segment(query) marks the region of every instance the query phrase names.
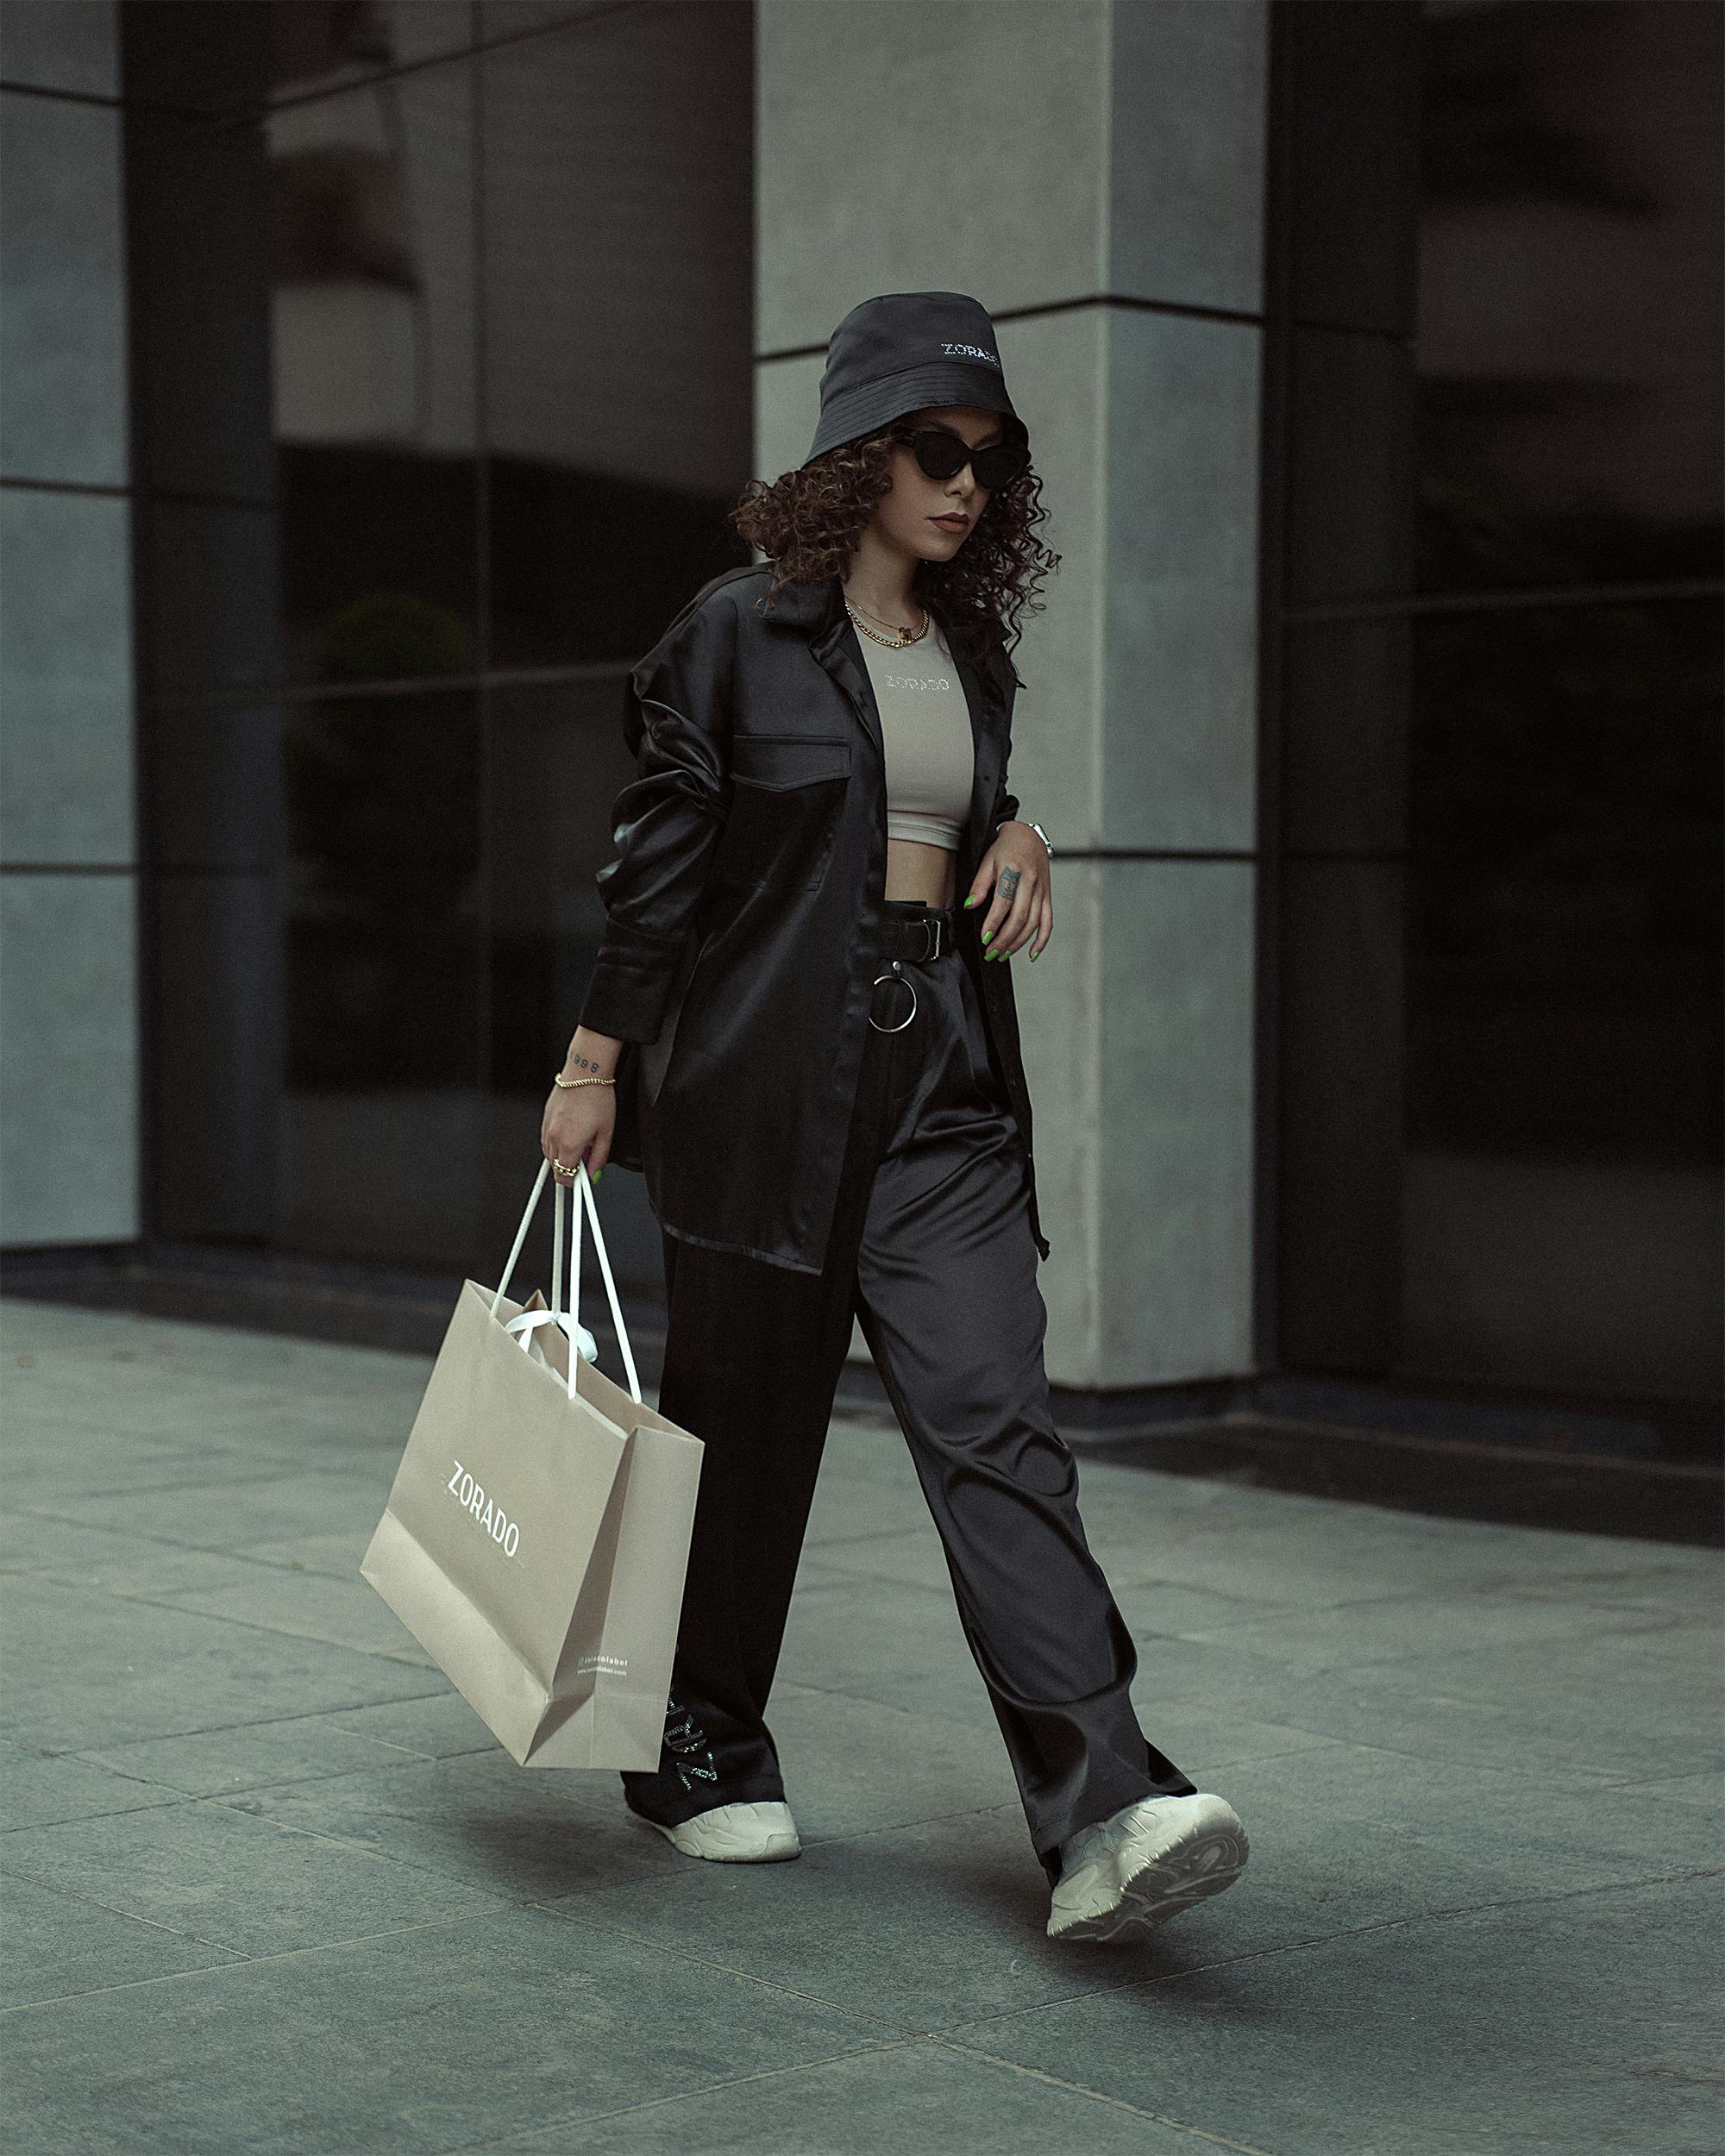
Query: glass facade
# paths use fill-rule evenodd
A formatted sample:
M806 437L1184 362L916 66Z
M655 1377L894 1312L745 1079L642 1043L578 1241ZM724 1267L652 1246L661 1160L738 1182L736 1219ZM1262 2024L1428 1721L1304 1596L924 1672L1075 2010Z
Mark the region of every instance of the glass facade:
M747 0L627 9L286 0L231 9L137 5L125 17L135 281L140 297L146 764L152 772L154 1215L160 1233L337 1260L481 1273L501 1262L539 1163L538 1125L604 924L593 883L625 761L618 723L625 672L700 581L748 555L724 517L750 475L752 443L753 13ZM652 1294L660 1288L658 1239L637 1178L606 1214L620 1277Z
M1271 323L1270 489L1286 488L1268 573L1267 672L1279 755L1280 1355L1292 1366L1659 1401L1717 1398L1721 1330L1720 741L1721 737L1720 12L1674 0L1431 0L1423 8L1282 7L1276 16L1281 208Z

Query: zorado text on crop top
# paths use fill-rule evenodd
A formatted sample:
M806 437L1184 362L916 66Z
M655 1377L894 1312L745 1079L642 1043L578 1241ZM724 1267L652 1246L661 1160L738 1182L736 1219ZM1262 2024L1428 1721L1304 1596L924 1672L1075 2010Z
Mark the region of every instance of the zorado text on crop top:
M885 756L888 836L957 850L969 815L974 778L974 746L968 703L941 626L931 615L923 636L912 644L891 648L858 631L881 718Z

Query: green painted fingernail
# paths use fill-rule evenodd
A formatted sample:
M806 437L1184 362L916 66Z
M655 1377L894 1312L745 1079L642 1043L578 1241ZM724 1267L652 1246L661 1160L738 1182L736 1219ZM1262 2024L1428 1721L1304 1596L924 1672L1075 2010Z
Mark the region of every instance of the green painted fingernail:
M975 894L966 897L964 905L967 909L974 906L977 901Z
M982 939L985 944L989 942L994 932L992 930L983 930Z

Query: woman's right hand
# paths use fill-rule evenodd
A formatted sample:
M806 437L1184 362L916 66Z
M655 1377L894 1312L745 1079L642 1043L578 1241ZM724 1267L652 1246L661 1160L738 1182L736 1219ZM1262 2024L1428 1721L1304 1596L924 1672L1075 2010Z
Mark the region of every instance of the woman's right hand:
M615 1125L615 1087L610 1084L553 1085L542 1122L542 1150L548 1160L573 1172L559 1179L569 1182L578 1163L585 1159L590 1178L597 1180L608 1158ZM620 1041L578 1028L561 1074L567 1078L608 1077L615 1073L622 1045Z

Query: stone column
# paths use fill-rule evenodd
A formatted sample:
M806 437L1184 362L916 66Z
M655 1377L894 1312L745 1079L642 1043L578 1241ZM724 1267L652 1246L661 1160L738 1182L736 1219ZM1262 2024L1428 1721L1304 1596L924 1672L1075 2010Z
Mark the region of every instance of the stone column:
M1038 965L1013 961L1036 1120L1051 1379L1068 1387L1116 1388L1239 1374L1251 1368L1254 949L1257 893L1257 523L1268 13L1264 0L850 0L844 6L761 0L758 19L757 470L772 477L807 454L826 336L848 309L870 294L932 287L973 293L994 316L1009 385L1030 428L1050 516L1040 534L1063 558L1020 645L1012 785L1056 841L1056 936Z

